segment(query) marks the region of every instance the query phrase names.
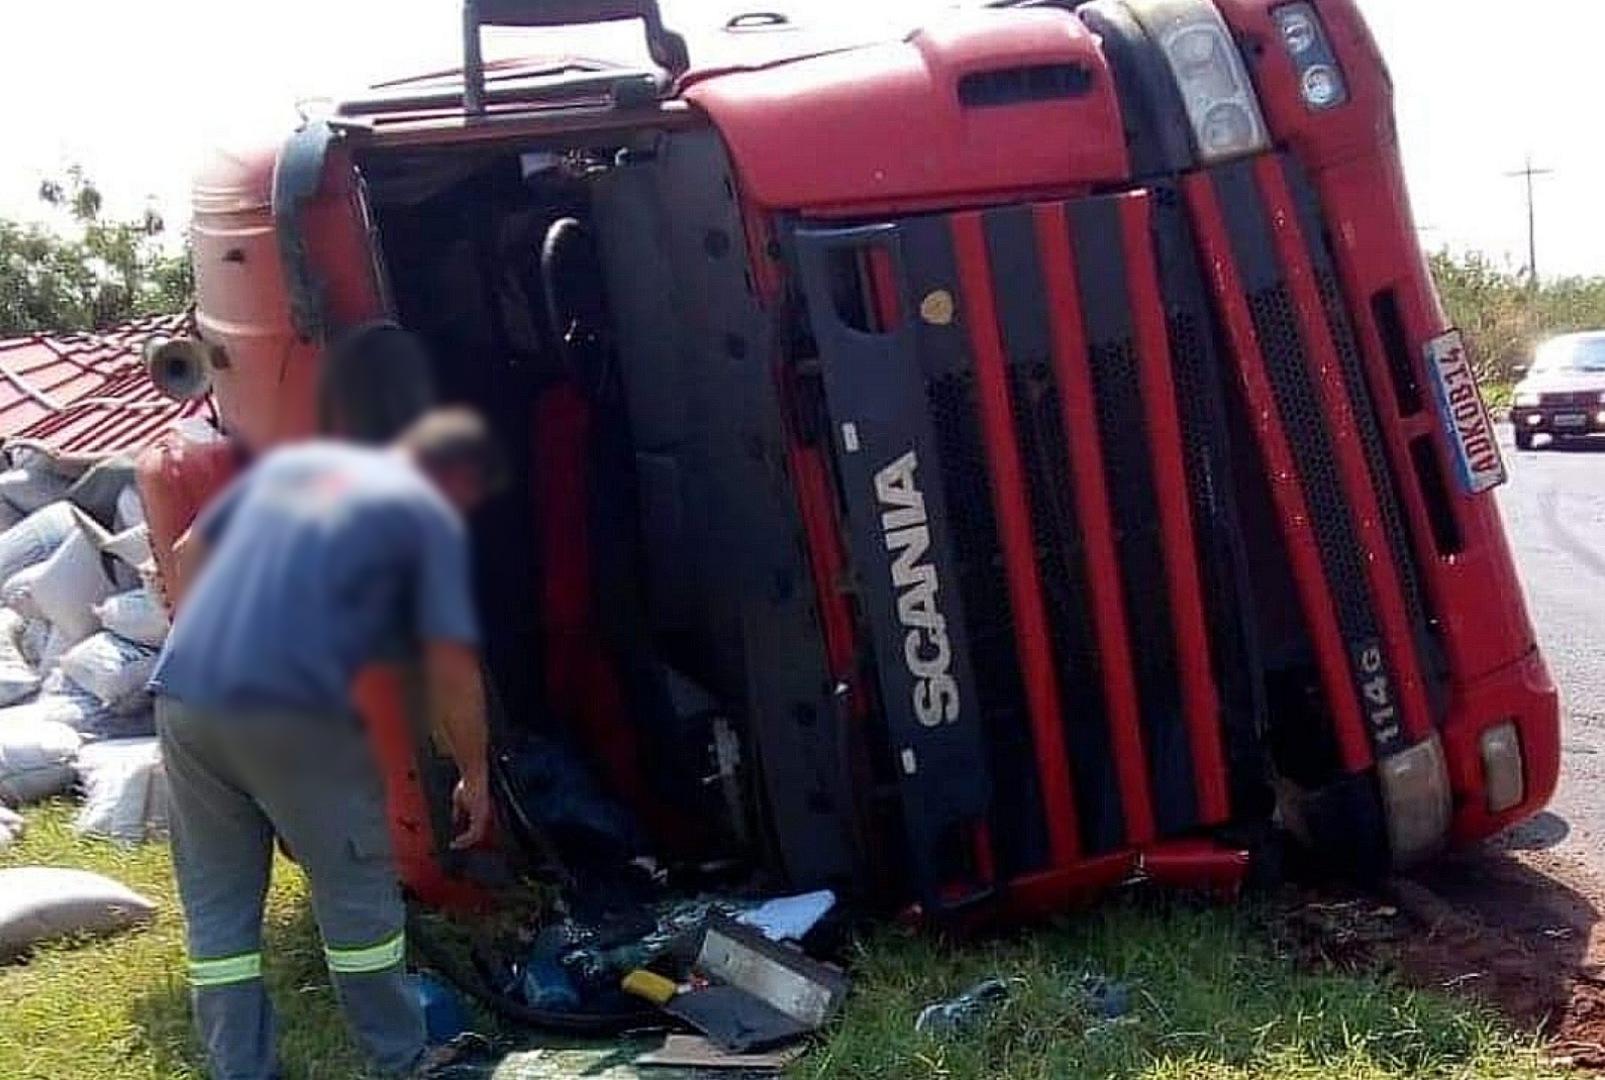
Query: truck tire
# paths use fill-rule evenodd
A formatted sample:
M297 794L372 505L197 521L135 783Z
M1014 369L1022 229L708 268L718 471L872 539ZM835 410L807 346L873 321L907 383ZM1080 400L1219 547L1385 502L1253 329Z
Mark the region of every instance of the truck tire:
M1531 451L1534 447L1534 434L1529 431L1518 430L1515 434L1515 444L1518 450L1525 451Z

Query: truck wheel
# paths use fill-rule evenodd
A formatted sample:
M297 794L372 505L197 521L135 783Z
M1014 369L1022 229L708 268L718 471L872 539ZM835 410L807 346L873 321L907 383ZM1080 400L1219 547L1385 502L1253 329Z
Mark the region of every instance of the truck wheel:
M1518 450L1529 451L1534 448L1534 434L1529 431L1517 431L1515 434L1515 444Z

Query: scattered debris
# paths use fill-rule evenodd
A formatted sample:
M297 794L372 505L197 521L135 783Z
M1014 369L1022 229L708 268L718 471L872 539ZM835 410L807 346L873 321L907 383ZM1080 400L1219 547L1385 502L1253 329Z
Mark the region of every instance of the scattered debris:
M836 904L835 893L827 889L789 897L769 900L738 915L737 921L757 929L774 941L802 941Z
M734 1053L721 1049L704 1037L695 1035L670 1034L660 1048L635 1057L633 1064L644 1067L673 1067L699 1069L734 1070L759 1073L780 1071L800 1057L805 1049L798 1043L781 1049L752 1053Z
M1100 1024L1125 1018L1132 1012L1131 990L1127 985L1100 974L1087 973L1082 976L1078 989L1090 1013Z
M698 1029L727 1051L740 1052L776 1047L821 1028L842 1004L848 981L839 971L773 941L756 930L721 915L709 915L692 973L706 984L676 995L664 1008L666 1012Z
M468 1014L460 996L449 984L427 973L410 975L410 981L424 1014L427 1039L430 1045L448 1044L468 1030L469 1022Z
M1006 1000L1011 992L1009 982L999 978L989 978L973 986L953 998L925 1006L915 1020L915 1031L940 1036L949 1035L971 1027Z

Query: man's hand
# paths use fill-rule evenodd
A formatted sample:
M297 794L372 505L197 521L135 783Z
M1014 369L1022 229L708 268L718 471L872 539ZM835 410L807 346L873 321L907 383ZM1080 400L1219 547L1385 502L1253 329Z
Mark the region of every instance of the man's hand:
M476 650L458 643L432 642L425 645L424 654L434 728L443 735L458 766L461 778L453 794L454 826L462 830L450 846L456 851L476 846L488 836L493 819L488 772L489 749L480 661Z
M450 846L454 850L465 850L479 846L488 836L493 818L493 811L487 774L481 770L477 775L465 776L457 783L453 793L454 826L460 830Z

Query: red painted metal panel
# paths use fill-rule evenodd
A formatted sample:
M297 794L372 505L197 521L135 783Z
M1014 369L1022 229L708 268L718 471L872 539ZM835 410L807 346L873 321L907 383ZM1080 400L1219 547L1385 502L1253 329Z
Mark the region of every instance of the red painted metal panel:
M1093 184L1124 179L1128 161L1114 83L1093 35L1070 13L1045 9L955 13L901 41L801 60L763 70L723 75L690 85L684 97L710 115L728 143L746 194L764 208L805 208L822 214L947 205L990 195L1086 191ZM966 108L958 90L965 76L1049 65L1077 65L1092 77L1086 92L1062 98L997 107Z
M1344 768L1354 773L1370 766L1372 759L1369 741L1350 681L1348 661L1303 489L1268 378L1222 213L1207 176L1200 174L1185 178L1184 187L1211 284L1253 423L1285 542L1304 617L1317 657L1324 692L1333 714L1336 739Z
M1096 425L1087 421L1096 415L1096 399L1088 363L1087 337L1078 292L1076 258L1069 240L1068 221L1062 202L1036 205L1034 214L1053 342L1053 358L1079 521L1085 545L1088 582L1127 841L1137 845L1153 841L1156 831L1129 634L1120 587L1121 579L1101 444Z
M982 218L977 212L954 215L951 222L968 334L973 353L981 419L1022 671L1041 782L1051 857L1058 867L1075 863L1079 853L1078 824L1060 707L1060 693L1037 565L1028 499L1014 423Z
M1214 678L1190 505L1171 355L1152 237L1150 196L1129 195L1121 201L1121 221L1143 396L1151 448L1166 572L1170 592L1183 704L1194 768L1200 818L1204 824L1221 824L1229 815L1229 795L1220 725L1220 703Z
M1382 523L1377 493L1371 485L1350 400L1343 383L1340 364L1309 261L1309 252L1283 172L1274 157L1263 157L1255 164L1259 186L1267 204L1273 236L1301 326L1312 368L1311 374L1326 407L1345 492L1353 508L1366 557L1365 564L1385 646L1397 681L1402 724L1413 743L1425 739L1434 728L1407 614L1402 603L1402 587Z

